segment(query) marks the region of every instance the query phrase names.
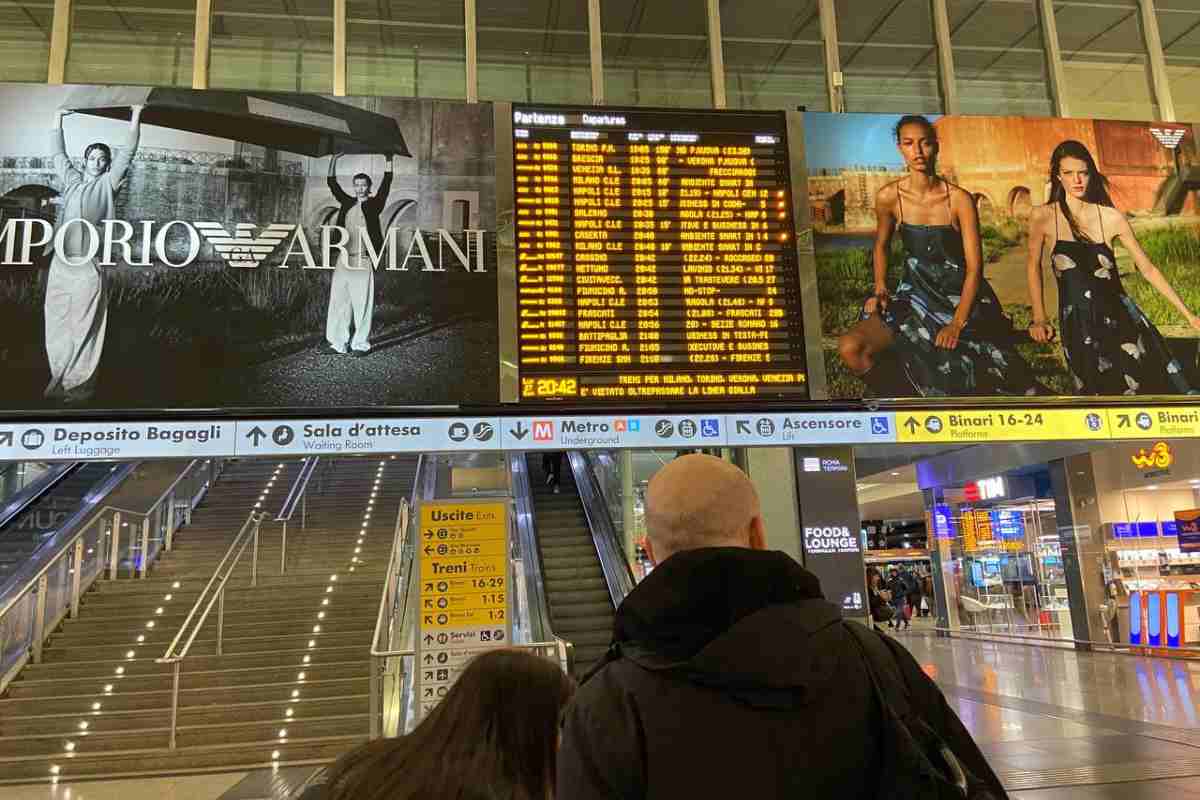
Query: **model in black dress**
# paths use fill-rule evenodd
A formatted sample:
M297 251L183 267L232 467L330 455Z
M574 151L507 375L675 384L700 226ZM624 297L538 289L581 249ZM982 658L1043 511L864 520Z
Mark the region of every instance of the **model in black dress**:
M1068 141L1058 147L1052 160L1052 202L1038 210L1031 223L1031 257L1030 282L1034 319L1030 332L1036 341L1049 341L1054 335L1046 321L1041 284L1041 243L1054 233L1049 259L1057 281L1063 352L1077 393L1088 395L1197 394L1179 360L1171 352L1159 331L1123 288L1109 234L1125 242L1141 274L1173 304L1193 327L1200 328L1200 320L1189 310L1144 253L1123 216L1112 207L1103 176L1098 173L1088 151L1081 143ZM1089 234L1087 228L1094 224L1099 235Z

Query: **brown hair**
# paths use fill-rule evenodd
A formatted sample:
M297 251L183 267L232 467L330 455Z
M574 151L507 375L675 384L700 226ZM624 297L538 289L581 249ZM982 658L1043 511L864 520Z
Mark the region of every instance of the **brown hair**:
M1066 200L1066 192L1059 177L1060 165L1064 158L1072 158L1085 162L1089 173L1089 181L1084 197L1085 201L1101 206L1114 207L1109 190L1108 178L1100 172L1095 161L1087 147L1077 140L1065 140L1056 147L1051 155L1050 170L1050 203L1056 205L1062 212L1075 239L1082 242L1091 242L1090 238L1080 227L1071 212Z
M409 736L373 741L343 756L329 771L327 798L333 800L543 800L553 793L560 717L576 686L554 661L515 649L497 649L479 655L470 662L449 692Z

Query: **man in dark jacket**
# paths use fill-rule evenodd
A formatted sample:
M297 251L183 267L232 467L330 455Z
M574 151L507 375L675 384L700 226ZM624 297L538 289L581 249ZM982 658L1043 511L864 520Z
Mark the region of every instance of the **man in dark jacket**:
M330 298L327 313L326 336L329 349L340 354L347 354L347 347L356 354L363 355L370 350L369 336L372 322L374 293L372 261L365 250L368 244L377 256L383 252L384 240L380 217L386 206L393 175L392 156L388 155L384 177L377 193L371 196L372 179L364 173L357 173L352 180L354 195L346 193L339 184L336 173L338 160L341 156L337 154L331 158L327 183L340 207L335 224L346 231L345 249L340 251L332 278Z
M766 550L764 525L754 487L739 469L708 455L688 455L666 465L651 482L646 493L647 550L659 566L627 596L617 613L610 656L582 685L566 715L558 764L557 796L563 800L648 800L720 797L773 798L864 798L882 796L876 784L884 741L881 717L860 649L835 606L824 601L817 578L784 553ZM986 762L940 693L902 648L896 658L912 691L912 702L973 772L1000 787Z

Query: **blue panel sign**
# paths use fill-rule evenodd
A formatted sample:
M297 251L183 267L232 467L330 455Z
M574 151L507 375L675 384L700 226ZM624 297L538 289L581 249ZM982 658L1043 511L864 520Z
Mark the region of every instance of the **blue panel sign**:
M1178 534L1178 523L1171 521L1163 521L1161 524L1161 535L1168 537L1176 537Z
M944 504L938 504L933 507L932 515L933 521L935 538L940 539L950 540L955 538L955 533L952 514L950 507Z
M1158 526L1157 521L1145 521L1136 523L1138 537L1143 538L1153 538L1158 536Z
M1129 604L1129 640L1131 645L1140 645L1142 642L1142 593L1139 591L1134 591L1130 593Z
M1146 595L1147 618L1147 644L1152 647L1160 647L1162 643L1162 623L1161 596L1158 592L1151 592Z
M1136 532L1132 523L1123 522L1112 523L1112 529L1114 538L1131 538L1135 536Z

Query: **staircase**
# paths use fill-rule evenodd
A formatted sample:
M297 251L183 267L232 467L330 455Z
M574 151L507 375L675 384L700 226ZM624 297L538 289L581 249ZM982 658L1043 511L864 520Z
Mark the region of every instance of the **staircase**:
M308 487L306 528L298 511L288 527L286 574L280 574L280 526L271 521L299 470L299 462L241 461L229 466L145 580L100 581L84 598L79 618L66 621L47 645L42 663L27 666L0 702L0 783L221 770L330 761L368 735L369 647L399 502L412 492L416 458L323 459ZM181 665L177 749L168 749L173 669L158 662L256 502L270 514L260 532L257 588L249 585L250 548L226 590L222 656L216 655L216 607Z
M39 548L46 537L51 534L72 514L77 510L86 494L97 484L104 480L119 464L98 462L84 464L75 468L0 530L0 583L27 561L32 553Z
M592 535L573 480L572 473L564 453L560 493L556 494L546 485L541 454L529 454L527 459L533 496L534 514L552 630L558 636L574 644L576 675L583 675L603 656L610 642L613 628L614 610Z

